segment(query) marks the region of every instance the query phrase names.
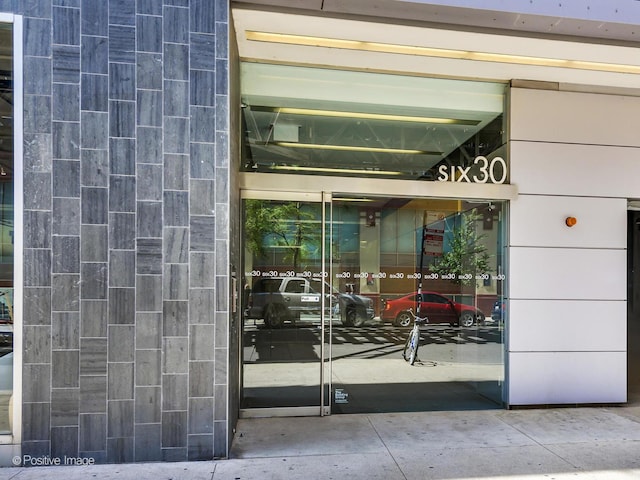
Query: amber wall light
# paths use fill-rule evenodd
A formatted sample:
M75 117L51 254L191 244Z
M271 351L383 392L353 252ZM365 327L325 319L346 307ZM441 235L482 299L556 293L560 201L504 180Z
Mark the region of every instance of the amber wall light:
M574 217L570 216L565 219L565 223L568 227L572 227L576 225L577 223L577 219Z

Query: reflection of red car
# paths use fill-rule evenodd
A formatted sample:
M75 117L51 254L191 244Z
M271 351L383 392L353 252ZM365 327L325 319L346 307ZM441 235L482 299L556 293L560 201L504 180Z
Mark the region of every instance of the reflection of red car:
M475 322L482 323L485 317L481 311L471 306L458 303L451 300L438 293L432 292L422 292L422 301L420 305L420 316L427 316L430 323L446 323L459 326L468 327L472 326ZM412 316L409 312L409 308L415 313L417 310L416 293L412 293L395 299L386 300L384 306L381 317L384 322L392 322L396 325L405 327L412 324Z

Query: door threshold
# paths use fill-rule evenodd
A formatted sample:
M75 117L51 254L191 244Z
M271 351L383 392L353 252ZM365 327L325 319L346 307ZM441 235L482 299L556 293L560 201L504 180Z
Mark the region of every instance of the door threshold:
M262 408L240 409L239 414L239 418L243 419L250 418L288 417L301 416L321 416L329 414L328 409L317 406L312 406L308 407L280 407Z

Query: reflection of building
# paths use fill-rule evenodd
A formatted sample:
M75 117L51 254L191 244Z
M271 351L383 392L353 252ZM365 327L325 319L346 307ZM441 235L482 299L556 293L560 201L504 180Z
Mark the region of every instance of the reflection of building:
M0 187L1 288L14 288L14 360L1 356L2 372L13 370L13 408L1 400L0 416L20 419L11 426L2 420L2 462L19 453L37 456L87 456L102 462L208 459L227 455L234 425L241 407L242 354L287 355L300 345L299 376L290 381L291 364L258 362L250 380L278 392L296 382L319 398L309 406L293 395L274 395L280 408L319 414L348 411L375 380L346 382L320 398L318 385L303 384L325 358L318 331L298 329L295 344L283 329L275 334L257 328L244 332L237 300L248 277L241 211L245 200L303 201L316 204L321 219L331 215L343 241L330 266L369 275L336 279L341 292L373 295L406 292L414 288L416 211L462 212L461 201L503 206L477 223L493 249L491 279L475 282L471 303L484 296L506 297L506 328L481 331L486 349L456 342L456 331L441 331L460 359L471 354L479 373L472 386L478 391L503 375L497 402L502 405L621 403L629 398L626 337L633 338L636 322L627 315L627 257L635 264L634 222L627 240L627 217L640 196L637 179L638 43L627 27L640 19L638 2L609 4L585 18L576 5L486 1L481 9L469 1L348 2L259 2L168 2L112 0L108 2L0 2ZM353 357L347 335L336 329L334 371L347 376ZM367 337L372 349L397 334L384 332ZM340 211L338 203L367 200L365 208ZM399 225L411 225L410 236L393 238ZM409 383L416 370L396 373ZM323 269L321 252L310 272ZM283 385L268 382L276 369ZM578 218L575 227L564 224L567 216ZM401 273L405 283L392 282L391 275ZM628 298L638 295L632 280ZM15 228L8 222L15 206Z

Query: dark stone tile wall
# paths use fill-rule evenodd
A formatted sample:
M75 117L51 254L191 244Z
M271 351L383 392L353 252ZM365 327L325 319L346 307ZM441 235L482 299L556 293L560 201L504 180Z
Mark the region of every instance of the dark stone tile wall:
M230 258L230 206L237 210L237 199L230 200L228 2L220 0L1 0L0 11L24 14L24 277L23 454L92 457L98 462L202 460L226 456L237 407L237 376L237 365L229 366L231 309L229 298L234 257ZM237 358L237 338L230 343Z

